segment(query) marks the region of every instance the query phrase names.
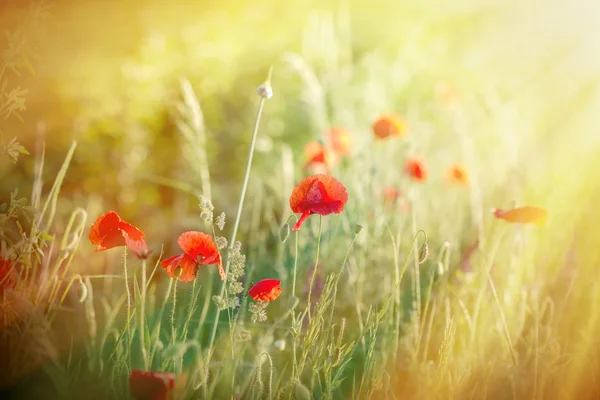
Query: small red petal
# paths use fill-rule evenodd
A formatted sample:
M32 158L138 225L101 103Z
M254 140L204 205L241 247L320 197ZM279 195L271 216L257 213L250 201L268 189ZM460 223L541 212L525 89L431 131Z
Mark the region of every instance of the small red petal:
M129 379L130 390L133 397L138 400L168 400L173 389L174 389L176 377L174 373L166 372L156 372L136 370L132 370Z
M304 222L310 215L310 211L305 211L298 220L297 222L292 229L294 231L298 231Z
M198 266L196 262L192 257L187 254L182 254L175 256L171 257L160 262L161 265L170 277L174 279L177 279L182 282L188 282L194 280L197 274ZM178 276L174 273L179 266L181 269L181 275Z
M248 292L251 298L257 301L267 302L272 301L279 297L282 291L280 284L280 280L272 279L264 279L252 287Z
M133 240L127 233L123 231L122 234L125 240L127 246L137 257L141 259L145 259L149 256L150 252L145 241L142 239Z
M124 232L133 240L140 240L144 237L144 233L139 229L131 224L124 221L120 221L118 227Z

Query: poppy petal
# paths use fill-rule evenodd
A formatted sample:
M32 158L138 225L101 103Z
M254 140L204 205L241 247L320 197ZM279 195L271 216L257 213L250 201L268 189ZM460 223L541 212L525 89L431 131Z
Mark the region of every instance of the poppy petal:
M129 377L130 390L133 397L138 400L167 400L170 396L170 392L174 389L176 377L174 373L166 372L156 372L136 370L132 370Z
M118 247L126 245L126 241L122 231L118 229L109 231L103 238L101 242L98 245L95 251L103 251L111 248Z
M142 239L134 239L131 237L124 231L121 232L125 240L127 247L135 254L141 259L145 259L149 256L150 252L148 249L146 242Z
M548 211L538 207L527 206L506 211L499 209L493 210L494 215L498 218L513 223L534 223L542 226L546 223L548 216Z
M182 233L178 239L178 243L182 250L195 260L202 264L211 264L220 262L220 257L215 257L219 255L218 249L211 236L202 232L194 231L190 231ZM200 260L197 259L201 256Z
M114 231L118 230L121 219L118 214L114 211L110 211L98 217L90 229L89 238L92 244L96 245L100 245L105 237L110 233Z
M120 229L128 235L130 239L135 240L140 240L144 237L144 233L139 229L131 224L121 220L119 224L118 225L119 229Z
M305 211L298 220L292 229L294 231L298 231L304 222L310 215L310 211Z
M196 262L192 257L187 254L182 254L171 257L160 262L160 263L163 268L172 279L177 279L182 282L188 282L194 280L197 274L198 266ZM181 269L181 273L178 277L175 272L178 267L182 268Z
M281 294L282 290L280 285L280 281L275 279L264 279L252 287L248 292L251 298L257 301L267 302L275 300Z

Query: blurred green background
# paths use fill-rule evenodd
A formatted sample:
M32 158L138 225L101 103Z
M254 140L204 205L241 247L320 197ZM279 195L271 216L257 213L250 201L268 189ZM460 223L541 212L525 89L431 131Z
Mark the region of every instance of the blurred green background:
M342 125L354 136L353 157L343 166L348 176L356 177L372 143L371 123L380 113L395 112L408 119L412 131L397 151L423 154L431 164L433 182L442 178L444 165L457 161L465 163L473 182L468 200L475 220L491 206L506 206L512 201L531 202L577 214L564 207L588 192L597 166L598 136L596 118L600 64L599 7L591 1L414 1L173 1L54 1L48 2L48 16L29 30L36 75L19 77L19 85L29 90L24 124L12 118L3 124L6 138L13 134L34 154L40 136L46 140L46 183L51 181L73 139L79 144L62 190L64 210L85 204L92 217L107 209L117 209L126 219L138 222L155 243L172 243L179 232L197 223L195 194L203 191L194 152L177 127L182 79L190 80L204 114L213 203L233 217L258 100L255 90L272 66L275 97L267 103L261 126L249 202L261 192L277 220L282 220L292 183L302 177L303 146L311 140L322 138L328 126ZM3 188L24 187L33 174L33 156L1 176ZM16 24L25 14L27 2L7 1L2 10L2 26ZM454 88L460 106L449 111L435 94L442 84ZM432 182L424 193L431 195L433 209L442 209L445 193ZM380 184L395 184L402 167L402 159L381 176ZM289 159L296 166L291 179L283 180L281 164Z

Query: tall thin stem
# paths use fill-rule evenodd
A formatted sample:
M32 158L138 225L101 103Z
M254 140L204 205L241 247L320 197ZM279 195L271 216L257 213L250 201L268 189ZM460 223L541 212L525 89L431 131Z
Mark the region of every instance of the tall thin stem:
M175 318L176 310L177 288L177 284L178 280L176 278L175 281L173 293L173 300L171 317L172 337L172 343L174 344L176 341L176 331Z
M143 360L144 362L144 368L148 371L148 360L146 347L145 340L145 313L146 291L146 259L142 260L141 275L142 275L141 279L142 283L141 288L140 311L140 342Z
M229 244L230 252L235 244L243 207L245 197L248 185L253 156L261 117L266 97L262 95L258 108L251 141L244 179L239 199L237 212ZM212 348L216 335L221 310L217 309L208 348ZM225 294L227 279L221 285L220 295L221 297ZM227 259L225 271L227 276L229 271L230 263L229 256ZM272 70L271 68L266 83L270 85Z
M127 260L127 248L128 247L124 246L123 260L124 274L124 280L127 296L127 308L126 323L126 327L128 342L131 343L130 323L131 309L131 296L128 284Z
M318 267L319 256L320 250L320 245L322 233L322 217L323 216L319 215L319 229L318 233L317 242L316 257L311 280L309 288L308 297L308 310L309 322L311 318L311 300L312 290L316 274Z

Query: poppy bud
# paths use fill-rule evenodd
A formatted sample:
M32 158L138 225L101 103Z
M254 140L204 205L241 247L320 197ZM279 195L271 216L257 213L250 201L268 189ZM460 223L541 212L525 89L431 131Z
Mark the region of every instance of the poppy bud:
M421 264L425 262L428 256L428 246L426 242L422 245L419 255L419 258L418 263Z
M286 222L281 228L279 233L279 237L282 243L285 243L290 233L290 228L289 223Z
M357 235L362 231L363 227L361 225L357 224L355 226L355 235Z
M273 95L273 91L271 85L267 83L262 83L257 89L257 94L266 99L270 99Z

